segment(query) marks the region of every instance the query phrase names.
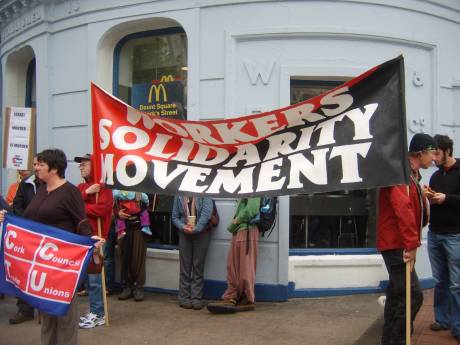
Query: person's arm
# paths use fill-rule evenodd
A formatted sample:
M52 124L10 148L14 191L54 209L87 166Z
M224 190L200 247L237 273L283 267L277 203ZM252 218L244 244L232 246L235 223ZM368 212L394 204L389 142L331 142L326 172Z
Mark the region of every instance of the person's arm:
M213 209L213 204L212 199L205 197L202 200L202 207L199 219L198 218L197 223L194 230L195 233L199 233L206 229L208 223L211 217Z
M111 190L105 188L101 188L99 194L97 203L91 203L85 202L85 207L87 216L93 218L101 217L106 215L112 212L113 206L113 198Z
M18 183L16 182L12 184L11 184L8 189L7 195L5 199L8 204L8 205L12 205L13 203L14 198L16 194L18 186Z
M406 185L399 185L397 186L389 187L389 191L390 203L396 217L397 225L397 229L403 241L405 251L412 251L420 246L419 231L420 229L417 228L414 210L412 206L408 190Z
M178 230L183 232L186 225L182 220L181 216L180 211L182 207L181 203L181 199L178 197L174 197L173 203L172 218L172 222Z

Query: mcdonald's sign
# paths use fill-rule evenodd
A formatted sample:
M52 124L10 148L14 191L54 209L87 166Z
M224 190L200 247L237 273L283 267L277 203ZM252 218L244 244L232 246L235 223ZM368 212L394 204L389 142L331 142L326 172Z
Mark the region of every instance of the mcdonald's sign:
M160 101L160 92L163 96L163 102L167 102L168 101L167 97L167 93L165 88L163 84L157 84L159 85L153 84L150 86L148 98L148 103L152 103L152 99L153 91L155 94L155 101L158 102Z
M165 75L161 77L160 82L173 82L175 80L173 76L171 75L169 75L165 76Z

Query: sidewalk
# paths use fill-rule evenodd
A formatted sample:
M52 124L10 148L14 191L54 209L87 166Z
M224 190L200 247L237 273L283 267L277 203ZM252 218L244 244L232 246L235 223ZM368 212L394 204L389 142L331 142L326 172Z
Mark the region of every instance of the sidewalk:
M177 305L177 300L175 296L160 294L146 293L146 301L136 303L132 300L120 301L115 297L109 297L110 319L110 327L102 326L92 329L79 331L79 344L86 345L117 344L192 345L298 345L378 345L383 322L382 318L383 310L377 303L378 295L372 294L310 299L295 299L282 303L258 303L255 311L228 315L212 315L205 309L198 311L181 309ZM15 299L8 297L4 300L0 300L0 344L25 345L33 345L40 344L40 326L34 321L12 326L8 324L8 318L16 312ZM433 319L433 291L428 289L425 293L425 302L416 319L412 345L457 345L456 341L451 337L448 331L434 332L428 328ZM82 315L88 307L87 298L79 298L79 310Z
M430 330L429 325L434 321L433 300L433 289L429 290L426 290L424 294L424 303L416 318L414 326L414 333L412 337L413 345L458 345L459 343L451 336L450 331L440 331L436 332Z

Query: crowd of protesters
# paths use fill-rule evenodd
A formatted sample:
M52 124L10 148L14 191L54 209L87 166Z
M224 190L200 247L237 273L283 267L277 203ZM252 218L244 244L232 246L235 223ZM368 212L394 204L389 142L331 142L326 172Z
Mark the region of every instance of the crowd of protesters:
M153 235L148 212L149 197L144 193L108 189L94 180L93 157L89 154L73 158L79 168L83 182L76 187L64 179L68 161L63 151L56 149L48 149L34 156L33 173L21 171L20 179L9 187L10 204L0 196L0 223L4 220L5 213L9 212L39 222L96 239L96 249L88 267L87 275L83 288L88 292L89 306L87 314L78 317L75 298L71 302L66 315L58 317L42 313L41 344L76 344L78 327L86 329L105 324L104 297L102 286L106 283L106 294L113 294L115 289L115 246L118 245L121 259L119 266L122 290L118 296L119 300L133 299L138 302L144 300L144 287L146 279L146 257L148 236ZM182 196L174 198L172 209L172 223L177 227L179 238L180 267L178 305L183 308L199 310L203 308L204 269L210 238L210 230L217 225L210 220L217 216L214 200L207 198ZM258 210L258 197L240 200L229 230L233 235L232 247L228 255L228 288L223 297L223 305L231 299L233 304L254 305L254 291L258 232L254 225L249 226L249 217L254 217ZM34 319L34 308L18 298L16 314L10 319L10 324L18 324ZM104 267L106 275L104 282L101 274ZM242 247L251 249L245 252ZM242 244L248 241L248 247Z
M44 150L34 157L33 173L21 171L19 180L9 188L10 203L0 196L0 221L3 221L5 212L12 212L17 215L66 230L95 238L97 250L89 266L85 287L89 295L89 312L79 318L73 300L66 315L59 317L43 314L42 344L60 344L59 339L66 339L65 344L77 344L77 328L91 328L105 324L103 285L107 284L106 294L113 294L115 286L114 256L116 243L121 254L120 271L122 291L117 297L121 300L133 299L138 302L143 300L146 277L146 257L148 237L155 230L148 213L149 198L145 193L115 190L109 190L94 180L92 156L88 154L73 159L78 164L83 182L76 187L65 180L67 158L61 150ZM434 305L435 319L430 328L435 331L450 329L454 338L460 343L460 179L460 162L453 157L453 142L448 136L440 135L415 134L409 145L410 184L380 188L378 205L377 248L382 254L389 277L384 314L384 323L381 345L405 344L405 271L407 262L411 270L411 316L413 322L423 302L423 296L414 267L417 249L421 244L421 229L429 223L428 252L436 285ZM178 303L181 308L199 310L203 308L204 268L211 235L210 224L215 208L214 200L206 197L178 196L173 199L172 222L178 231L180 267ZM243 198L238 201L235 213L227 229L233 235L227 257L227 287L220 302L208 304L209 311L220 313L254 310L256 298L254 289L257 263L259 230L252 221L259 212L260 198ZM12 325L34 319L34 309L18 298L16 315L9 320ZM438 169L431 177L429 186L420 186L420 169L428 169L434 161ZM106 277L103 282L101 274L105 266Z

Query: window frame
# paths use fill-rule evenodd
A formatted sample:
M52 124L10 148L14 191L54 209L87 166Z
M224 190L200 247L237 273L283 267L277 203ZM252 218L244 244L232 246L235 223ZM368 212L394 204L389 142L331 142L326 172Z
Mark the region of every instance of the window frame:
M153 30L132 33L120 39L116 45L114 50L113 63L113 81L112 85L113 95L117 97L119 96L119 91L118 87L119 81L120 54L121 50L126 43L131 40L142 38L159 36L164 35L182 33L186 33L184 29L180 27L171 27L173 28L168 28Z
M312 256L335 255L374 255L379 253L375 247L370 247L366 248L289 248L289 256ZM338 86L345 81L334 79L334 76L327 77L327 79L318 79L321 77L315 76L313 77L297 75L291 75L289 87L290 89L289 94L291 97L291 88L293 84L292 81L294 80L296 85L300 85L304 84L308 85L329 86ZM289 214L289 223L291 223L291 217ZM289 233L291 230L291 225L289 228Z

